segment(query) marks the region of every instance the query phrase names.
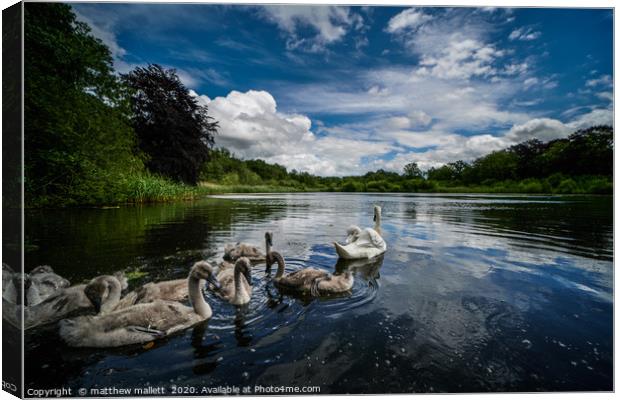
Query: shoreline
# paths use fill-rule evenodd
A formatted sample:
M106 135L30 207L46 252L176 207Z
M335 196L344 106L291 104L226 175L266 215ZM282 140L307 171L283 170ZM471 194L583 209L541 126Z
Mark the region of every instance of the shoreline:
M494 195L547 196L588 196L613 197L613 193L569 193L547 192L506 191L494 190L482 190L484 187L442 187L435 190L407 191L358 191L326 190L318 188L302 188L261 185L209 185L200 184L195 187L185 187L183 191L176 196L168 197L164 199L158 198L143 198L139 200L108 203L75 204L23 205L24 209L34 210L53 209L116 209L126 206L151 205L194 201L209 197L221 195L268 194L327 193L378 195L384 194L389 195L407 194L432 195ZM14 206L4 204L4 209L18 209L23 206Z

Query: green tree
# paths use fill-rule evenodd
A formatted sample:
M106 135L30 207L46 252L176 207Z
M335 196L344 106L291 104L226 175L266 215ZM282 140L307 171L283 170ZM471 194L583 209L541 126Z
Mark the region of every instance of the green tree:
M410 163L406 164L404 168L404 176L409 179L416 178L422 178L423 176L422 172L415 161Z
M26 200L28 204L108 202L124 173L143 169L141 162L133 153L135 139L128 121L129 110L126 92L123 85L113 73L111 56L107 47L99 40L92 36L87 25L78 21L68 5L57 3L25 3L25 44L24 63L25 85L24 109L25 117L25 180Z
M565 150L564 158L565 162L563 166L565 171L570 174L613 175L613 128L609 126L595 126L590 128L577 131L569 136L569 144Z
M133 111L132 124L137 136L140 149L148 155L146 166L152 171L185 183L196 184L200 169L208 159L210 150L214 143L214 136L217 131L218 124L209 116L207 107L199 105L196 98L190 95L189 91L180 80L174 69L165 69L155 63L145 67L139 67L123 76L125 82L132 90L131 102Z
M541 177L544 173L543 165L544 160L542 156L547 149L547 145L537 139L532 139L510 147L508 151L516 156L517 165L516 166L515 174L517 178L522 179L533 177Z
M483 157L479 158L473 163L472 172L478 183L480 183L486 180L501 180L514 179L516 174L517 164L518 159L515 154L505 150L495 151Z
M450 165L445 165L436 168L434 167L430 168L427 173L427 176L429 180L445 181L449 181L455 179L455 172Z

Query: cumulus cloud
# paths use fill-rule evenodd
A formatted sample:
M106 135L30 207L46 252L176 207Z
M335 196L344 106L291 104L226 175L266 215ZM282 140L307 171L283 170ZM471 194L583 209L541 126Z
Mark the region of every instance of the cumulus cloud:
M566 125L572 130L583 129L588 128L592 126L599 125L608 125L613 126L614 118L613 111L610 107L610 109L594 109L588 112L577 117Z
M546 118L535 118L523 124L513 126L506 135L506 139L513 142L520 142L531 139L536 138L543 141L547 141L567 136L568 132L567 126L558 120Z
M405 164L415 160L423 170L458 160L471 161L492 151L503 149L526 140L535 138L545 141L566 137L576 130L594 125L613 123L612 109L594 109L577 116L566 122L549 118L532 118L525 114L508 113L497 109L493 104L482 104L475 94L477 89L465 87L449 94L437 104L426 100L424 111L409 104L409 112L367 120L362 122L320 127L321 136L314 135L311 119L304 115L279 111L275 98L266 91L231 92L225 97L210 98L193 93L202 104L208 105L211 115L220 122L220 131L216 138L216 145L228 148L243 158L259 158L294 169L318 175L354 175L380 168L401 171ZM466 135L455 133L463 126L486 126L492 132ZM509 124L509 128L500 129L492 128L499 120ZM433 107L438 104L446 104L443 114ZM397 89L387 81L383 81L393 91ZM402 92L411 93L409 87L401 87ZM460 98L463 102L455 102L453 98Z
M613 112L609 109L595 109L566 123L555 119L545 118L535 118L520 124L516 124L506 131L501 132L497 135L485 134L478 134L470 136L464 136L443 131L433 130L422 132L417 132L402 130L391 134L398 142L404 145L425 150L407 151L401 152L391 159L377 159L368 167L401 171L408 162L416 162L424 170L458 160L471 161L494 151L500 150L527 140L536 138L545 141L566 137L577 130L587 128L596 125L611 125L613 121Z
M271 163L278 163L292 169L309 172L318 175L334 175L357 174L365 172L365 167L362 162L363 158L380 156L394 150L394 146L386 142L363 140L331 136L318 137L311 131L312 123L306 115L281 113L277 109L276 99L268 92L251 90L244 93L232 90L226 97L211 98L191 92L201 104L208 106L210 115L220 123L219 132L215 139L217 146L228 148L242 158L259 158Z

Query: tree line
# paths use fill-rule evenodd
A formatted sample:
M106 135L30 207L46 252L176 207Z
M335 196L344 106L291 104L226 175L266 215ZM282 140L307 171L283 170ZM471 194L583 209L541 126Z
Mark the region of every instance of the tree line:
M358 192L429 192L470 191L536 193L586 193L609 194L613 192L612 174L613 168L613 129L608 126L597 126L577 131L566 138L545 142L535 139L529 140L502 150L492 152L469 163L461 160L432 168L423 173L415 161L408 163L400 174L392 171L379 170L359 176L331 177L321 177L293 170L289 172L283 165L269 164L262 160L241 160L225 149L214 149L210 159L201 170L200 180L227 185L263 185L285 187L303 190Z
M611 127L599 126L575 132L567 138L544 143L534 139L487 155L472 162L458 161L422 172L413 159L401 173L382 170L367 173L361 176L335 177L319 177L260 160L241 160L225 149L215 148L218 124L183 84L174 70L151 64L123 74L116 73L109 48L93 36L87 24L78 21L69 5L57 3L26 3L24 36L25 192L27 206L44 206L100 204L170 200L198 196L205 187L201 182L209 182L222 191L238 190L249 191L266 189L377 192L451 191L492 191L540 193L612 193L613 131Z

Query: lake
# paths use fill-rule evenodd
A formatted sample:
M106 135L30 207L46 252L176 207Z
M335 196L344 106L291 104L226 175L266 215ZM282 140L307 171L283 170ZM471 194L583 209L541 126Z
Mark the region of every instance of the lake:
M264 232L274 232L274 247L287 259L287 271L312 266L331 271L349 269L355 272L355 282L351 295L319 299L297 298L280 294L265 274L263 266L253 267L254 294L250 305L240 310L207 294L215 315L210 321L148 346L133 346L111 349L70 349L59 340L54 325L26 332L25 388L83 388L164 386L170 395L174 387L191 395L204 387L233 386L318 386L321 393L365 393L613 390L613 197L577 196L462 195L307 193L303 194L224 195L193 202L101 209L26 210L26 270L47 263L73 283L118 270L148 272L147 276L132 281L130 289L145 282L185 277L192 263L203 258L215 264L221 259L225 243L242 241L264 246ZM338 262L332 241L344 241L348 225L372 226L372 208L375 203L383 207L383 235L389 247L384 257L365 263Z

